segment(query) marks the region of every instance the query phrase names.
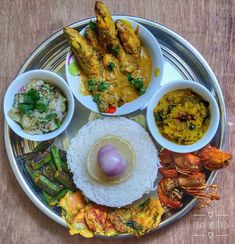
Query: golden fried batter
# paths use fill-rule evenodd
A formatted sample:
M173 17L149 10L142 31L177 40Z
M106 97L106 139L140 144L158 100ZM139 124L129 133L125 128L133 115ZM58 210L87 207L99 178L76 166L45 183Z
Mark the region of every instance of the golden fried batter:
M87 238L89 238L93 236L93 232L91 231L86 223L85 218L85 208L87 204L81 192L79 191L78 191L74 193L73 192L69 192L60 200L59 205L63 210L62 212L62 216L66 221L68 225L70 231L70 235L79 234Z
M132 27L127 24L126 23L125 21L121 20L117 20L116 25L119 37L123 45L126 52L130 54L139 54L140 52L141 45L140 41L138 37L132 28Z
M103 235L105 231L105 225L107 218L107 208L103 206L95 204L96 203L91 203L87 205L85 211L86 212L85 215L86 222L90 229L94 231L95 233Z
M137 223L142 226L139 230L139 235L143 235L144 234L151 229L159 225L161 218L162 215L164 211L158 199L151 197L151 198L141 201L138 205L134 205L133 207L132 218L133 222Z
M72 192L68 192L65 196L65 197L60 200L59 205L62 208L68 213L68 217L71 218L77 214L86 204L86 200L85 202L84 197L80 191L78 191L74 193Z
M92 27L87 27L85 30L85 38L88 42L93 48L97 54L99 56L100 56L105 53L105 49L100 45L97 37L96 31L91 28Z
M95 11L97 22L98 35L100 43L106 47L113 44L113 42L117 39L117 35L116 31L115 24L108 9L105 5L105 4L100 1L96 1L95 6Z
M81 209L75 217L68 223L71 235L78 234L82 235L83 237L90 238L94 236L93 232L90 230L86 222L85 217L85 209Z
M113 225L116 230L120 233L134 233L134 229L128 226L128 224L132 219L132 213L131 209L127 208L119 208L121 209L116 209L113 211L109 213L109 218Z
M77 31L71 28L65 27L64 28L64 32L66 36L70 43L70 46L76 57L80 65L88 77L94 77L99 78L97 77L102 77L101 72L102 74L102 68L94 50L93 49L89 44L84 37L80 35Z

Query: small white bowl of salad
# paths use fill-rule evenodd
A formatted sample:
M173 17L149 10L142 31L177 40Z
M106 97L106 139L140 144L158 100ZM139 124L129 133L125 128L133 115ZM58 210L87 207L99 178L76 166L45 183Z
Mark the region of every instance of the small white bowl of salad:
M63 78L53 72L45 70L31 70L20 75L10 84L5 95L4 102L4 114L9 127L18 135L23 138L34 141L45 141L56 137L66 129L72 119L74 112L74 97L69 87Z

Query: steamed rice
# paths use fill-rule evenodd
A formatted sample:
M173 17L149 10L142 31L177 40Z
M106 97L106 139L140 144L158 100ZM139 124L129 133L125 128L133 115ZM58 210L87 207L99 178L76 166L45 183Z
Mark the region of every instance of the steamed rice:
M143 196L143 194L148 193L153 190L155 181L157 176L158 166L159 161L157 149L155 148L154 144L145 129L138 124L126 118L103 118L88 123L80 129L76 136L71 141L67 154L69 167L73 175L74 182L87 198L99 204L114 207L122 207L132 203ZM125 181L115 185L111 184L109 185L100 183L91 177L88 173L86 167L86 159L89 151L94 143L102 137L106 136L111 135L122 137L124 140L128 141L135 150L136 154L136 165L133 174Z

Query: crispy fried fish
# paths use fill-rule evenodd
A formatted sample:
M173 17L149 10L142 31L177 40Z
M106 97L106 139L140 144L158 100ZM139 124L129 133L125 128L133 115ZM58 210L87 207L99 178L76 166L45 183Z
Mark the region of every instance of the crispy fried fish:
M105 53L105 49L101 46L98 40L96 31L90 27L87 27L85 30L85 38L88 42L93 48L97 54L99 56L103 55Z
M96 1L95 6L95 12L97 21L96 22L98 33L99 41L106 47L110 45L113 45L115 41L116 43L117 38L117 34L115 26L115 24L108 9L104 3L100 1Z
M95 52L92 47L83 36L82 36L74 29L68 27L64 27L64 33L70 44L70 46L77 59L77 60L84 71L86 73L88 77L93 77L98 78L102 77L102 67Z
M134 31L132 27L128 25L125 21L121 20L117 20L116 23L116 25L119 37L124 48L127 53L132 54L140 54L141 47L141 43L140 40Z

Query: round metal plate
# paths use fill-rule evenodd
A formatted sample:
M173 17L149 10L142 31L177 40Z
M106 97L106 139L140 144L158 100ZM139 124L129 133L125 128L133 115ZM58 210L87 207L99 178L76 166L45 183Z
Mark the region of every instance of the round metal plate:
M216 135L213 140L212 144L223 149L226 136L226 123L227 119L223 96L218 82L213 72L205 60L197 50L183 38L171 30L157 23L141 18L130 16L118 16L121 18L127 18L139 22L152 32L157 39L163 52L164 60L164 73L161 85L173 80L188 79L193 80L202 84L207 87L216 98L220 107L221 117L219 128ZM5 121L5 143L9 160L13 171L19 183L27 195L39 209L45 213L49 217L61 225L66 226L65 222L61 217L57 208L49 208L44 202L40 194L25 173L24 165L17 157L24 153L31 151L35 144L35 142L25 140L19 137L11 131ZM54 71L65 79L65 63L66 55L69 49L67 42L63 35L63 30L58 31L46 40L35 50L32 53L25 62L18 73L18 75L26 71L34 69L45 69ZM73 137L80 127L87 123L89 117L91 112L76 101L75 113L72 121L67 130L66 136L69 138ZM197 200L186 196L183 200L184 205L180 210L176 211L171 210L164 215L158 229L162 228L167 225L181 218L195 206ZM70 27L77 29L79 31L85 27L91 19L94 20L94 18L89 18L73 24ZM217 172L207 172L208 184L212 183L215 177ZM132 117L139 114L145 114L145 110L141 110L127 116ZM129 235L120 235L121 238ZM60 140L64 135L57 139Z

